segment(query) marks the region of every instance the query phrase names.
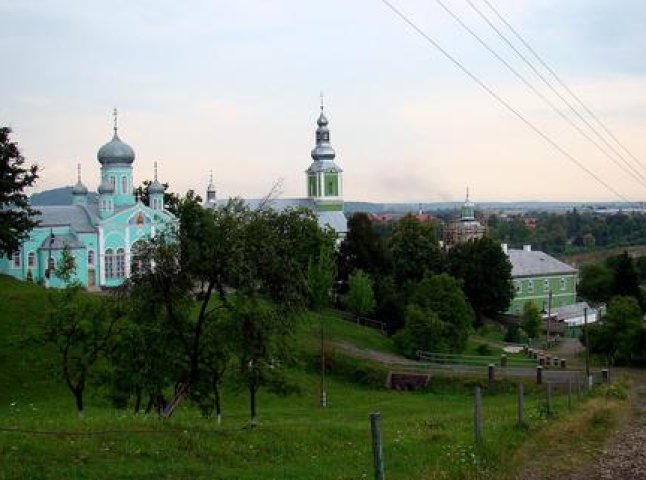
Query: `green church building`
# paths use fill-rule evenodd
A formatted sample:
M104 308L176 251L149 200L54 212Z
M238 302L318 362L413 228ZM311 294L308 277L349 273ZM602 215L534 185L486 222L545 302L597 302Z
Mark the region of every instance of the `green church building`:
M119 286L138 265L136 256L137 242L147 239L174 224L177 219L164 208L164 186L158 181L156 163L154 180L148 188L149 204L145 204L134 195L132 168L135 157L134 150L120 139L117 133L117 118L115 109L113 138L98 150L97 159L100 165L100 179L98 189L98 203L90 202L87 187L81 182L80 165L77 182L73 189L73 205L38 206L38 226L33 229L18 251L7 257L0 257L0 272L21 279L31 279L51 287L63 287L63 281L54 274L63 250L67 247L74 258L76 267L75 280L90 288Z
M250 208L257 208L262 205L280 211L290 208L306 208L315 213L320 227L333 229L339 240L347 234L347 219L343 211L344 204L343 197L343 170L335 161L336 153L330 142L329 122L324 110L324 105L321 103L315 134L315 144L310 154L312 162L305 172L307 198L281 198L243 199ZM216 192L212 176L207 187L205 208L213 208L225 202L216 200Z
M576 291L578 275L577 269L548 255L541 251L534 251L529 244L520 249L509 249L503 244L503 250L507 254L512 266L511 274L515 292L514 297L506 313L519 316L523 311L524 305L529 302L534 303L540 311L548 312L551 308L553 312L560 307L576 304Z

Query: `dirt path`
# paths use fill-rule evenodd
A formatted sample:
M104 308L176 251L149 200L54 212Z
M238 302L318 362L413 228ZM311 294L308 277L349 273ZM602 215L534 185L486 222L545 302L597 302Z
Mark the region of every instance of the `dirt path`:
M646 383L645 374L632 372L631 376L634 382L633 402L635 410L635 416L627 426L609 439L601 452L597 462L574 474L562 477L571 480L604 479L628 480L637 479L646 479Z
M337 351L351 357L368 360L388 365L390 364L407 365L417 365L419 362L394 354L387 353L365 348L357 347L357 346L346 342L338 341L333 341L332 344Z

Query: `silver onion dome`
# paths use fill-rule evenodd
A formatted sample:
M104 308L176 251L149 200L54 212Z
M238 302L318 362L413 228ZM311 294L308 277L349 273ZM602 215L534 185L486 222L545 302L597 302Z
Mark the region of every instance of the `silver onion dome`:
M163 185L156 179L148 186L148 193L151 194L164 194L165 189Z
M86 186L79 180L74 186L72 189L72 194L76 196L86 195L88 194L88 190Z
M111 141L102 146L97 153L97 160L103 165L125 164L128 165L132 164L135 158L134 150L120 139L115 131L114 135Z

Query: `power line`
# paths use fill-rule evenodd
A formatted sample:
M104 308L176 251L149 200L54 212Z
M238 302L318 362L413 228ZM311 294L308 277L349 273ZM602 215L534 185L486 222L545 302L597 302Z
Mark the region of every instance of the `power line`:
M507 27L516 37L540 63L557 81L595 121L640 167L646 171L646 167L643 162L636 157L614 134L598 117L565 83L560 77L542 58L522 36L517 31L499 12L488 0L483 0L493 12Z
M593 178L600 184L624 202L631 203L628 199L621 194L584 165L572 155L559 145L519 112L468 69L458 60L427 34L388 0L379 0L384 4L403 21L422 37L483 89L512 113L550 145L569 160Z
M527 58L523 53L519 51L516 47L493 23L477 6L475 6L472 0L465 0L471 7L496 33L525 63L561 101L602 141L605 145L627 165L627 167L637 175L641 176L632 165L626 160L624 156L620 153L609 143L605 137L601 135L595 127L585 118L581 114L572 104L569 100L564 97L552 84Z
M471 28L441 0L435 1L459 24L485 48L502 63L524 84L530 89L566 122L574 128L586 139L594 145L605 155L628 175L641 184L641 186L646 187L646 179L638 172L629 170L612 156L596 141L568 116L562 111L548 98L541 92L506 60L499 54Z

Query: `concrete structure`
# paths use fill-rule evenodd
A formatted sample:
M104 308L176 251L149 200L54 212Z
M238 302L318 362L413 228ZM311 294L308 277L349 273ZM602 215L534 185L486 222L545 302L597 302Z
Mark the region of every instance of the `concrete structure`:
M154 180L148 188L149 205L145 205L134 196L132 173L132 167L135 157L134 150L120 139L117 133L117 119L115 110L113 139L98 150L97 159L101 166L98 204L88 203L88 190L82 182L79 165L77 184L73 187L73 205L39 206L38 226L32 230L20 249L9 257L0 257L0 272L21 279L29 279L54 287L64 287L63 281L53 273L60 261L63 250L66 246L74 258L76 266L75 280L88 287L115 287L121 284L138 265L135 255L137 243L152 236L176 222L175 217L164 208L164 186L158 181L156 163Z
M534 303L540 311L546 312L551 309L576 304L576 290L578 275L578 270L540 251L533 251L530 245L526 245L523 249L509 249L503 244L503 249L507 254L512 265L512 277L515 291L515 295L506 313L517 315L522 313L525 303L530 302Z

